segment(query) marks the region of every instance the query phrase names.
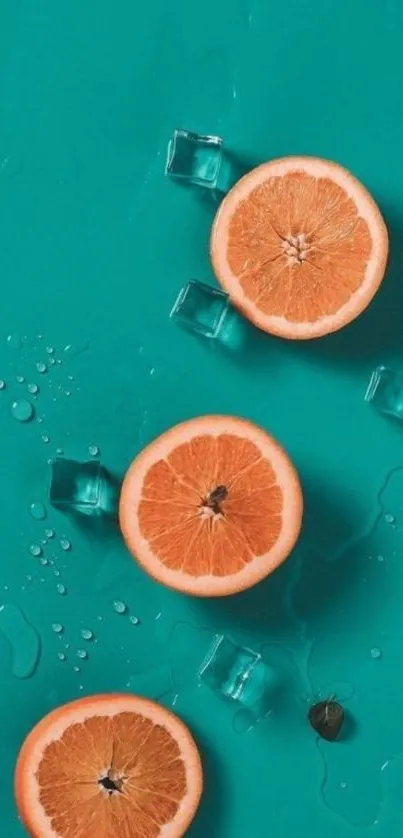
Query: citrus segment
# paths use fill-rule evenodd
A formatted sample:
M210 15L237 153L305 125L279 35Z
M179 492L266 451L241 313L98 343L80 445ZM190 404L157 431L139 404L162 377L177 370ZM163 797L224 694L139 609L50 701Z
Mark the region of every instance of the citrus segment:
M228 194L219 208L213 227L211 239L211 259L218 279L235 305L261 329L288 338L313 338L335 331L357 317L371 301L384 276L388 251L388 237L386 227L377 205L362 184L338 164L316 158L290 157L263 164L242 178Z
M164 434L148 446L135 460L127 472L122 488L120 503L120 521L122 532L130 550L144 568L159 581L178 590L201 596L218 596L237 592L254 584L267 575L287 557L295 543L301 525L302 497L297 475L286 454L267 433L246 420L222 416L208 416L182 423Z
M199 803L202 786L201 764L197 748L186 726L173 714L151 701L134 696L120 694L96 696L73 702L50 713L31 732L23 744L16 767L15 786L17 804L23 821L33 838L164 838L180 838L191 821Z

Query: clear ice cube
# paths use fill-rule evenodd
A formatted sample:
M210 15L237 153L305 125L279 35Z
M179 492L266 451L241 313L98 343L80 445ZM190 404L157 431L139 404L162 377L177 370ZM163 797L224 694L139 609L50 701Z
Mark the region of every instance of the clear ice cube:
M58 457L53 460L51 467L50 502L53 506L67 513L77 513L88 516L116 515L117 506L117 490L107 471L102 466L99 461L79 462L62 457Z
M229 299L227 294L208 285L195 280L190 280L181 290L170 313L170 317L181 326L190 331L208 338L218 338L223 327L229 311Z
M168 145L167 159L165 173L170 176L192 184L210 189L217 189L222 159L222 150L223 142L220 137L194 133L183 129L176 129Z
M199 678L211 689L224 699L238 703L247 708L258 719L270 712L272 691L275 684L275 673L264 661L261 655L247 648L239 646L223 635L216 635L208 653L199 671Z
M372 404L379 413L396 418L403 422L403 370L394 370L383 366L379 366L373 371L365 396L365 400Z

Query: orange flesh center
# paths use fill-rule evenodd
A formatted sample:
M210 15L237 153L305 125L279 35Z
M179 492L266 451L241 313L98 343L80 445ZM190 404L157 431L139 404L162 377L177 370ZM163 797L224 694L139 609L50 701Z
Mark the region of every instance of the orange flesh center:
M186 792L186 780L185 769L178 745L165 728L138 714L131 712L124 712L111 717L94 717L70 726L61 737L46 748L37 773L37 778L40 788L40 802L51 821L53 830L63 838L136 838L157 838L163 825L172 821Z
M228 244L228 261L231 272L238 280L247 297L256 304L261 311L270 316L282 316L295 323L316 321L322 317L336 313L346 303L362 284L372 248L372 241L367 223L358 214L356 205L343 188L330 179L323 177L317 178L298 171L286 175L272 177L254 189L237 207L230 222Z
M278 539L282 524L283 493L277 483L274 470L254 442L229 434L223 434L216 437L205 435L195 437L189 442L181 444L168 455L151 466L144 480L138 515L140 530L153 552L168 568L196 576L208 575L225 576L239 572L253 559L270 551Z

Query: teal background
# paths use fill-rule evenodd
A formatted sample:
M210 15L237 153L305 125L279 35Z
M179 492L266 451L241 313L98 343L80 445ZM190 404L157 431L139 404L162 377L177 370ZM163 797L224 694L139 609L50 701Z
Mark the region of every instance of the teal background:
M188 722L200 743L207 783L201 811L188 834L194 838L317 838L349 838L358 834L394 838L402 832L403 736L402 724L403 430L379 417L363 399L370 372L377 363L402 364L403 72L401 42L403 7L399 0L289 0L284 4L266 0L205 0L204 4L79 0L2 0L0 34L0 245L1 299L0 376L8 385L0 394L1 530L0 553L0 603L18 605L33 628L15 630L10 643L0 629L0 727L2 832L9 838L22 836L12 797L12 774L18 747L31 726L52 707L77 696L97 691L130 689L161 698ZM228 147L251 164L291 153L321 155L342 162L367 184L383 210L391 233L391 267L376 300L359 321L335 336L307 344L287 343L254 332L244 352L216 351L177 328L167 316L179 289L190 276L214 283L208 257L208 240L215 204L163 178L166 144L175 126L223 136ZM299 545L285 566L252 592L220 602L198 602L164 590L148 579L129 557L116 532L85 530L49 507L46 522L32 520L29 503L46 499L50 459L60 446L68 456L86 459L90 442L99 445L103 463L120 477L141 447L161 431L184 418L211 412L238 414L262 424L284 444L300 471L306 502L305 526ZM239 734L233 708L194 681L204 634L196 630L223 631L275 660L284 689L272 715L247 733ZM336 691L354 720L340 743L319 742L305 720L309 699ZM40 385L35 420L23 426L11 418L10 405L32 380ZM24 680L11 674L20 655L29 667L33 629L41 639L41 654L34 674ZM42 548L54 565L41 566L27 548L41 539L46 525L58 534ZM40 376L34 364L46 358L45 345L53 345L58 363ZM135 626L112 609L114 599L122 599L142 624ZM97 642L84 643L80 629L91 628ZM6 344L9 333L21 335L20 349ZM73 544L69 552L59 549L63 533ZM53 621L66 628L61 639L51 630ZM75 650L86 647L89 660L79 661ZM67 585L66 597L56 593L57 582ZM371 648L381 649L380 659L371 658ZM56 658L67 643L65 663Z

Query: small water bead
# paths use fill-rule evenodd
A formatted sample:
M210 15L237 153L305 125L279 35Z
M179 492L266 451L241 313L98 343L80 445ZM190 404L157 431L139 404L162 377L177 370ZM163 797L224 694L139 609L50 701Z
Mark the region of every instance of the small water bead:
M348 787L346 782L343 781L339 783L340 787L340 788L344 790Z
M0 379L0 390L4 390L6 387L6 382L2 379Z
M54 354L54 350L53 346L46 346L46 352L50 355Z
M11 408L11 413L14 419L20 422L27 422L33 418L34 412L34 407L28 400L22 399L12 403Z
M16 382L19 383L23 383L25 381L25 377L21 375L17 375L16 378Z
M60 583L59 582L56 586L56 589L59 595L64 595L67 593L67 590L64 584Z
M20 335L16 333L15 333L8 335L6 339L7 344L12 348L20 348L22 344L22 341Z
M60 539L60 547L65 551L69 551L71 548L71 544L69 540L66 538L64 537Z
M139 625L140 623L140 619L136 616L131 616L130 615L129 620L133 625Z
M41 440L46 444L48 444L50 442L50 438L48 434L44 433L41 436Z
M88 654L85 650L81 649L78 649L77 652L77 657L78 657L83 660L85 660L88 658Z
M30 505L30 512L32 517L36 520L44 520L46 517L46 510L44 505L40 502L32 502Z
M27 386L28 391L33 395L34 395L38 394L39 390L39 386L35 383L29 383Z
M66 656L63 652L59 652L57 655L58 659L61 661L66 661Z
M43 539L41 539L41 544L44 546L48 545L47 544L47 539L45 538Z
M371 649L371 657L375 660L379 660L382 656L382 650L377 647L375 647Z
M384 556L382 555L378 555L377 558L378 562L383 562L384 560Z
M96 457L100 455L100 450L98 446L91 444L88 448L89 454L94 457Z
M60 575L60 571L57 569L56 568L53 572L53 573L55 577L59 577Z
M35 557L43 556L42 555L43 551L40 545L38 544L31 544L29 547L29 552Z
M46 537L49 539L55 538L54 537L55 535L55 531L52 529L46 529L45 532Z
M47 566L49 564L49 560L45 557L41 557L40 560L41 565L43 566Z
M65 392L64 390L64 394L66 397L70 397L71 395L71 391L66 390Z
M81 667L75 666L74 665L73 670L74 672L79 673L81 671L80 668Z
M52 631L57 634L61 634L62 633L64 629L62 624L58 623L53 623L52 626Z
M88 629L82 629L81 632L81 637L85 640L90 641L92 640L94 636L92 631Z
M59 455L63 455L64 451L62 448L57 448L56 450L56 454Z
M43 362L38 362L36 363L36 367L37 371L41 374L45 374L46 373L48 369L46 364Z
M384 517L386 523L393 524L395 523L395 517L393 514L387 513Z
M127 605L122 601L116 599L113 603L113 607L116 613L121 615L122 614L126 613L127 609Z
M64 646L64 647L67 651L70 647L70 644L69 643L65 643Z

